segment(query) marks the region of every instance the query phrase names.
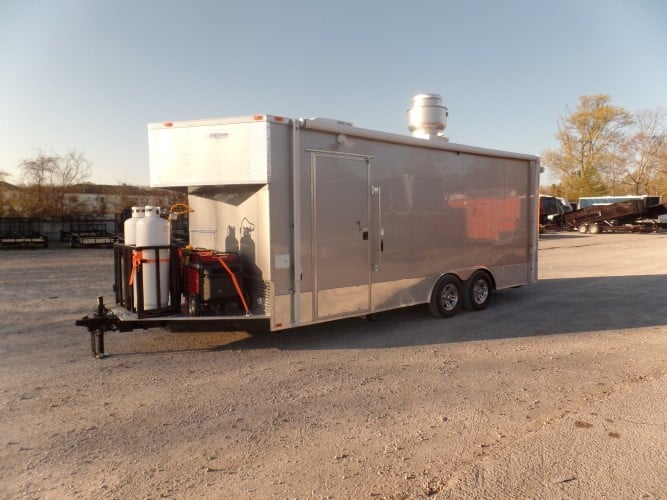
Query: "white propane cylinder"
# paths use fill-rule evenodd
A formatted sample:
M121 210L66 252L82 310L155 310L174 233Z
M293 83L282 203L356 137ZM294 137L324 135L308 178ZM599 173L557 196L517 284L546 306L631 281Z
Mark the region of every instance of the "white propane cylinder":
M124 243L127 245L136 245L136 225L137 219L144 217L145 211L145 207L132 207L131 210L132 215L124 223Z
M145 247L169 246L170 242L169 222L159 216L160 207L146 206L144 218L137 219L136 226L136 245L142 254L142 259L146 262L142 262L143 296L144 311L167 307L169 303L169 249L141 249ZM159 262L159 289L160 303L158 303L158 260Z

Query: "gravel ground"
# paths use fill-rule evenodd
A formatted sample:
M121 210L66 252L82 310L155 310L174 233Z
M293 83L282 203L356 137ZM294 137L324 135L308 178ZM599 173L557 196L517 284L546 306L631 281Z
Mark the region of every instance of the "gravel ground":
M0 251L0 423L0 498L667 498L667 234L545 234L540 241L540 283L498 293L487 310L443 320L432 319L424 306L385 313L375 322L353 319L277 333L251 336L245 333L174 333L159 329L106 335L109 358L97 361L90 356L88 333L73 322L93 310L97 294L112 300L112 251L106 250Z

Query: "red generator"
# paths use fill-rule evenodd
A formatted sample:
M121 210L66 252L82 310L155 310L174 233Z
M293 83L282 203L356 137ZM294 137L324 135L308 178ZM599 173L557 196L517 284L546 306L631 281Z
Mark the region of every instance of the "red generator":
M248 314L247 296L243 288L241 263L238 254L229 252L224 253L207 250L193 250L183 252L181 260L183 280L183 291L187 304L187 314L191 316L198 316L208 314L216 315L233 313L237 308L239 313Z

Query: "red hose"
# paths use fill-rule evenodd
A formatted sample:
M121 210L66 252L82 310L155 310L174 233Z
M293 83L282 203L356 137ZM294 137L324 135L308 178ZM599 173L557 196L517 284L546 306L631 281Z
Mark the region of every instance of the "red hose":
M246 314L250 312L244 296L242 292L239 284L234 273L220 256L216 256L218 261L223 267L227 272L231 278L237 293L241 301Z

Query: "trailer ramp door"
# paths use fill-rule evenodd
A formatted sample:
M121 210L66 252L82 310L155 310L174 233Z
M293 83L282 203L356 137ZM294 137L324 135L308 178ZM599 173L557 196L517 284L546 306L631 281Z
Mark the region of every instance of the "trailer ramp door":
M311 154L313 213L313 243L314 283L313 308L318 319L367 313L370 307L370 272L369 169L369 157L320 152Z

